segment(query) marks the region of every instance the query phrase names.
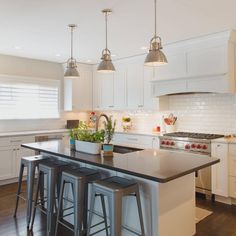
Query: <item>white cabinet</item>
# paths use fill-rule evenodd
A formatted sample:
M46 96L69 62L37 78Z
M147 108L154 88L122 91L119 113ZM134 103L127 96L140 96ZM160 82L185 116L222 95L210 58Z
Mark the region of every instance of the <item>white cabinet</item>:
M230 197L236 198L236 144L229 144L229 193Z
M236 47L236 31L228 31L200 37L170 44L165 46L165 50L169 64L163 66L157 67L155 71L155 81L153 85L155 91L154 95L159 96L178 93L199 92L236 93L236 82L235 63L236 59L235 55Z
M13 163L14 163L13 155L13 151L11 147L9 146L5 147L0 147L0 180L3 180L12 178L14 173L14 167Z
M228 186L229 182L228 177L228 144L224 143L212 143L212 157L218 158L220 159L220 163L218 163L212 166L212 192L217 195L227 197L229 196L229 190Z
M64 82L64 110L67 111L87 111L92 109L92 78L93 74L92 71L92 67L87 65L81 65L79 66L79 70L80 76L77 78L69 79L65 79Z
M35 154L35 151L21 147L21 144L34 142L35 139L34 136L20 136L22 137L1 138L0 139L0 180L4 180L13 178L18 177L20 165L21 157L26 156L30 156Z

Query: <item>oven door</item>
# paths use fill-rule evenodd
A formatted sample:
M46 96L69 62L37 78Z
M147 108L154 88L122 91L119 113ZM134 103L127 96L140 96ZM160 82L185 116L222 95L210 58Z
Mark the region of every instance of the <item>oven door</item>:
M202 169L197 172L196 183L196 192L202 193L207 195L211 195L211 189L212 191L211 182L211 167L207 167L207 168Z

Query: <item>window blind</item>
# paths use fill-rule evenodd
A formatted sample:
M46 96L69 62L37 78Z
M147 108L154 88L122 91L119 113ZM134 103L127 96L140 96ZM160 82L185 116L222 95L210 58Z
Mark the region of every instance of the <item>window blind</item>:
M16 78L9 81L0 79L0 119L27 119L50 118L59 118L59 81L39 81L35 80L32 82L21 80Z

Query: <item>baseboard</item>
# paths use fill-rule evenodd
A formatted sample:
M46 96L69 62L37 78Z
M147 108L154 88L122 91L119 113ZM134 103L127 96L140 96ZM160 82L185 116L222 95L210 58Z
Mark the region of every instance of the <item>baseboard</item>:
M9 184L16 183L18 182L18 178L11 178L13 179L1 180L0 182L0 186ZM23 177L23 180L26 180L26 177Z

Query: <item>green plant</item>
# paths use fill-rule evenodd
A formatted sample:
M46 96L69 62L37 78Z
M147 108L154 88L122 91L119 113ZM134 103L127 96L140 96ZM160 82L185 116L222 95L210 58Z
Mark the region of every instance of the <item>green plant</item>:
M78 129L76 128L72 129L69 130L70 139L75 140L77 136Z
M113 137L115 131L116 123L116 119L113 123L112 118L112 117L111 115L108 119L108 121L104 121L104 125L105 139L105 140L108 145L111 141Z
M88 129L88 126L85 124L86 123L81 121L79 124L78 128L76 132L76 140L82 141L89 142L99 143L104 142L104 134L105 136L104 130L99 131L95 131L95 132Z

